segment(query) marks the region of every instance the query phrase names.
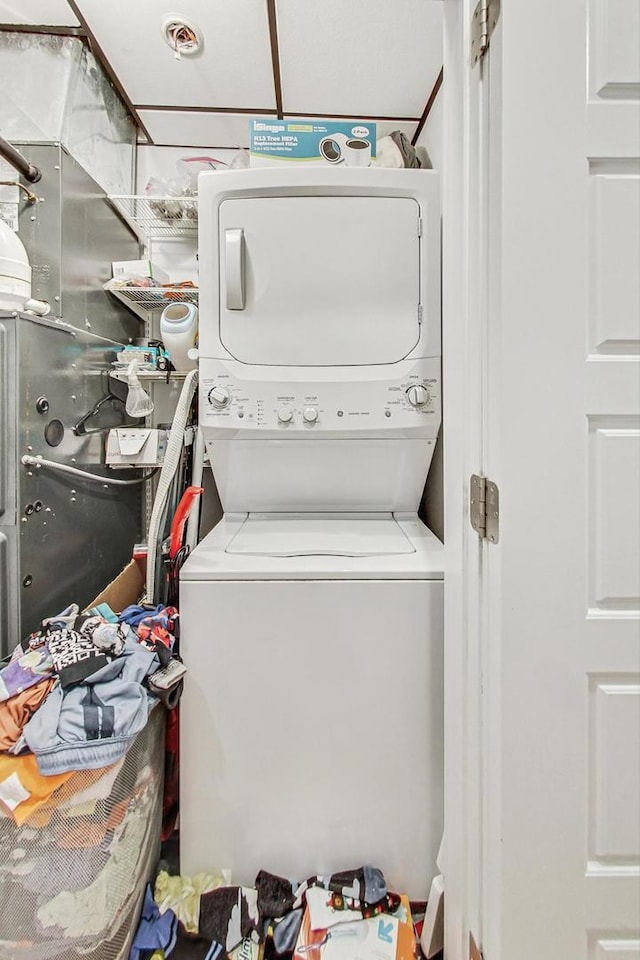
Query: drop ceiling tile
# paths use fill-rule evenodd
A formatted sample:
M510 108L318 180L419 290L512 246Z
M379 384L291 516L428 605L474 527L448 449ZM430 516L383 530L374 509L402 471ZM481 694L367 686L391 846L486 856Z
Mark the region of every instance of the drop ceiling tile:
M226 148L249 147L249 115L228 113L218 114L202 112L163 111L143 110L139 115L155 144L195 147L217 147Z
M177 11L201 30L204 40L201 52L177 60L162 36L161 23L172 7L163 0L78 0L78 8L134 105L157 106L174 106L233 107L263 110L275 108L275 100L266 3L262 0L180 0Z
M276 0L284 112L331 113L389 117L420 117L442 62L442 2L436 0L330 0Z
M78 26L78 20L65 0L0 0L0 22L23 25Z

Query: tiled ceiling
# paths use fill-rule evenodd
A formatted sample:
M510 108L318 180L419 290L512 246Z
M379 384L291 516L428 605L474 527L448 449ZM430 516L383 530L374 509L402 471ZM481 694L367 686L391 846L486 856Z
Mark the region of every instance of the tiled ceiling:
M358 116L420 117L442 62L441 5L429 0L321 0L277 0L277 14L284 110L293 113L348 114Z
M140 125L142 136L157 144L227 148L247 145L247 115L266 113L284 116L315 116L378 120L378 136L400 128L410 137L417 135L442 65L442 0L197 0L173 0L169 9L163 0L0 0L0 23L80 27L119 88ZM204 39L201 51L177 60L162 34L161 23L168 14L181 16L196 26Z
M26 25L71 26L77 27L79 22L66 0L0 0L0 23Z

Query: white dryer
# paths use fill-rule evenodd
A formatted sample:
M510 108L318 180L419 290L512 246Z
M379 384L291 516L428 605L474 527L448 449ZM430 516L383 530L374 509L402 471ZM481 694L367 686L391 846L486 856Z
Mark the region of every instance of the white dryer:
M443 547L416 517L440 422L439 200L437 175L426 171L277 169L205 174L199 186L200 328L200 421L226 516L186 561L181 574L182 649L189 671L181 712L181 866L183 873L230 867L234 882L251 884L261 867L297 879L367 862L382 867L390 885L417 898L426 897L442 832L443 795L442 640Z

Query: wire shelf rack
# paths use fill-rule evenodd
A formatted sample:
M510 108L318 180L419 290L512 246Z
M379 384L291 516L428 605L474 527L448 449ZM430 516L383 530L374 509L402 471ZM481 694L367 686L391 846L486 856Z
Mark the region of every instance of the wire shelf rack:
M165 383L177 380L177 381L184 380L187 375L187 371L162 371L138 369L137 374L138 378L142 381ZM117 368L112 368L109 372L110 377L121 382L127 382L128 378L127 367Z
M184 197L171 197L131 195L111 195L108 199L140 237L145 238L197 237L198 223L198 196Z
M123 286L119 281L111 280L104 284L104 289L111 293L128 307L143 320L147 320L150 312L160 311L172 303L179 302L193 303L198 306L199 289L194 287L172 286L168 285L152 287Z

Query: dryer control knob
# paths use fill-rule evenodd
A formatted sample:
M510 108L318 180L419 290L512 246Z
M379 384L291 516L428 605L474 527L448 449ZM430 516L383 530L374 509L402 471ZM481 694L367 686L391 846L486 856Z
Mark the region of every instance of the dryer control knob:
M293 416L293 412L290 408L284 407L280 407L277 413L278 421L282 423L287 423L291 422Z
M228 389L219 385L215 385L208 393L208 399L210 403L217 407L224 407L230 402L230 394Z
M306 407L303 412L303 417L305 422L309 423L313 423L317 421L318 417L318 412L316 408L312 407Z
M428 390L422 385L412 385L407 391L407 396L410 403L415 407L422 406L429 402L430 398Z

